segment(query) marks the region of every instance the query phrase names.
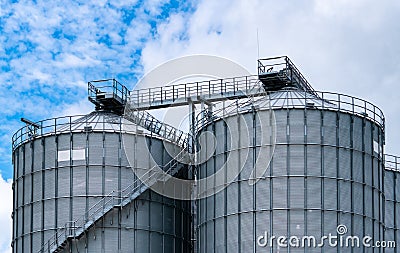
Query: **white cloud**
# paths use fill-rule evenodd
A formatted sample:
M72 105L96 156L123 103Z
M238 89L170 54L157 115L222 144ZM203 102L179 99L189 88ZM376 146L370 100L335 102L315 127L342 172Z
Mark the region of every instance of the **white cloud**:
M68 114L88 112L94 107L86 101L87 81L114 77L123 82L135 80L137 73L141 71L141 67L138 63L139 59L139 54L144 42L152 37L152 26L159 21L165 1L140 2L134 1L119 1L115 3L108 1L86 1L85 3L77 1L53 1L49 2L22 0L17 2L9 1L0 1L0 93L5 95L0 97L0 126L13 126L11 129L3 127L0 129L3 143L0 147L0 153L5 158L1 161L7 168L7 176L11 174L11 167L8 163L4 163L10 155L9 141L13 132L23 125L19 121L19 117L27 117L34 121L60 115L64 113Z
M77 57L76 55L72 55L72 54L67 53L61 55L61 59L60 61L55 63L55 67L56 66L62 69L65 68L72 68L94 66L99 65L102 63L98 60L94 60L91 56L86 56L83 58Z
M371 0L305 1L237 0L210 0L194 1L195 7L194 13L175 12L162 21L158 20L166 0L136 1L88 1L83 4L73 1L32 2L23 0L18 2L4 1L0 2L0 48L1 68L6 70L0 71L0 92L7 95L0 97L2 108L0 120L1 142L8 145L0 147L1 162L5 163L10 156L9 143L12 132L22 125L18 118L21 112L34 120L56 116L88 113L93 107L86 99L86 81L119 75L126 81L131 81L139 72L145 72L169 59L190 54L214 54L231 59L256 72L257 47L257 28L259 32L260 57L287 55L292 58L316 89L346 93L370 100L383 109L387 120L387 146L386 151L399 154L400 124L397 89L400 78L400 40L398 16L400 9L400 1L390 0L379 3ZM7 191L10 183L0 179L1 194ZM0 225L9 220L9 213L0 213ZM137 60L142 48L141 63ZM11 198L6 203L13 204Z
M178 13L158 26L155 39L146 43L142 53L142 62L146 73L164 61L188 54L214 54L232 59L256 73L257 45L257 28L259 32L260 57L287 55L294 61L316 89L348 94L372 101L384 111L388 122L387 141L387 151L400 154L399 135L396 129L400 129L400 119L393 108L399 108L399 103L390 90L397 90L400 77L400 65L397 57L400 53L400 33L400 23L396 21L400 10L400 3L396 1L386 1L379 4L371 0L355 0L325 1L319 0L304 2L291 1L231 0L204 0L197 3L197 7L193 14ZM388 95L394 99L387 99Z
M12 181L10 180L5 181L0 173L0 188L1 200L2 202L0 206L0 225L1 229L0 244L0 253L11 253L11 248L10 243L11 245L12 231L12 221L11 217L12 209Z
M56 111L54 112L52 116L55 117L69 116L78 115L84 115L94 110L94 105L89 102L86 98L82 100L72 104L68 105L67 104L65 108L59 108L62 110Z

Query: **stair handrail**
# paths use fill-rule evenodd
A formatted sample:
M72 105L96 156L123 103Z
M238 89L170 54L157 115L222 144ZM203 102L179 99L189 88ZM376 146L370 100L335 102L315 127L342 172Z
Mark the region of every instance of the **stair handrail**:
M114 190L112 191L100 200L85 212L85 214L76 220L67 222L65 226L62 228L62 232L59 233L57 229L54 235L48 239L48 240L37 253L44 253L47 247L48 252L51 252L51 247L55 245L59 246L58 242L61 237L64 237L63 241L66 241L68 238L67 230L68 228L73 230L74 237L76 237L76 230L82 228L84 232L85 225L90 222L99 211L100 210L105 210L105 205L112 201L112 205L110 205L110 209L114 206L120 204L125 200L129 198L135 193L137 189L141 190L141 187L148 185L140 179L152 172L157 168L158 172L160 167L165 168L169 166L167 171L162 170L164 173L156 173L152 175L153 176L146 179L151 180L155 175L159 176L169 174L174 167L173 165L179 165L184 157L183 155L187 155L187 151L183 148L173 159L163 166L159 165L156 165L143 174L141 178L137 178L134 182L122 190ZM90 210L94 209L98 204L102 204L100 207L103 209L98 209L90 215L88 215ZM139 185L137 185L126 195L121 194L129 190L128 189L138 183L139 180ZM114 200L118 200L117 204L114 204ZM77 225L81 218L83 218L81 222ZM92 221L94 222L99 219L97 219ZM114 193L121 193L116 195ZM111 198L110 199L106 201L107 198ZM72 226L67 224L73 224ZM106 213L102 213L103 215Z
M124 111L124 118L132 122L137 124L153 133L154 133L186 149L188 145L188 141L190 134L184 132L168 124L162 122L146 111L144 110L137 110L134 105L130 98ZM146 125L150 120L151 120L150 124ZM145 119L144 124L141 120ZM158 129L155 129L157 127L158 125ZM152 126L154 129L151 129Z

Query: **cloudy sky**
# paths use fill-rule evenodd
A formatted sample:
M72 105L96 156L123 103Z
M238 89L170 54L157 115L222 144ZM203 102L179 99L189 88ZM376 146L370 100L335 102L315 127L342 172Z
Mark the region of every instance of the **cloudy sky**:
M11 137L14 131L23 126L19 119L25 117L35 121L56 116L88 113L92 108L86 97L86 81L114 77L129 87L134 87L136 81L144 74L165 61L181 56L195 54L210 54L229 58L256 73L257 45L257 29L259 36L259 57L287 55L295 62L316 90L333 91L352 95L366 99L377 105L384 111L387 121L386 135L387 139L386 153L400 154L400 95L400 0L377 1L363 0L324 0L304 1L228 0L172 1L162 0L130 1L126 0L114 1L98 0L86 1L0 1L0 192L1 196L0 215L0 252L9 252L10 232L4 228L10 228L11 196L10 181L12 177L11 152Z

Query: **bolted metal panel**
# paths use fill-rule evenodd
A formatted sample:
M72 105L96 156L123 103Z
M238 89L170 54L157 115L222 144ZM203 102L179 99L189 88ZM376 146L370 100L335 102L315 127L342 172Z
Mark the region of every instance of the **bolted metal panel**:
M44 183L45 185L44 189L45 193L45 199L47 199L54 198L55 188L55 184L56 178L55 174L56 170L53 168L45 171L45 179Z
M72 192L73 196L83 196L88 193L86 193L86 184L88 180L86 177L86 167L81 165L75 165L71 168L68 168L64 173L71 176L66 178L72 178L72 183L71 188L72 186ZM71 184L68 182L64 183L69 186ZM69 193L70 189L67 188Z
M54 168L57 156L56 149L56 137L54 136L48 136L41 141L43 141L44 157L44 167L47 169Z
M239 183L240 185L240 197L241 195L240 202L240 206L241 212L246 212L250 211L251 212L254 208L254 204L255 200L253 197L253 191L254 187L247 182L249 181L243 181ZM217 203L219 202L214 202Z
M105 137L104 144L104 148L105 164L110 165L118 165L119 163L119 147L120 149L119 135L117 134L106 134Z
M103 178L105 185L105 193L108 193L114 190L117 190L118 188L118 182L119 178L117 170L119 170L113 166L105 166L104 171L105 169L105 177Z
M265 195L264 192L269 190L270 188L270 184L271 180L268 178L263 178L258 181L255 187L256 195L256 209L259 210L269 210L270 208L270 201L271 203L270 197L272 196L268 195Z
M290 110L288 114L289 120L289 129L290 143L295 144L303 144L304 142L305 129L304 124L304 113L306 113L302 110Z
M24 204L22 203L24 195L23 194L23 179L22 177L18 179L17 179L15 183L16 184L15 187L17 190L17 195L16 193L17 202L16 200L17 205L15 206L20 207Z
M275 148L274 155L272 162L273 166L270 168L273 176L279 176L286 175L287 173L287 148L285 145L281 145L277 144ZM279 160L278 158L279 156Z
M36 172L32 174L33 179L32 196L33 197L32 202L39 201L42 199L42 173L40 172Z
M32 208L33 214L33 231L36 231L41 229L42 219L41 221L42 212L43 212L42 208L42 204L40 202L36 202L34 203L33 204L33 210Z
M242 252L252 252L253 250L254 239L253 234L254 236L253 227L253 215L250 211L250 213L243 213L240 218L240 222L241 222L239 231L240 235L241 249Z
M291 235L299 236L300 237L306 235L305 232L305 226L304 222L305 218L304 215L305 215L303 210L290 210L289 215L289 226L288 228Z
M238 236L239 232L238 221L238 216L236 215L231 215L227 217L227 230L226 228L227 234L227 243L226 248L227 246L227 252L238 252L239 250L239 241ZM206 235L207 237L202 239L207 241L206 242L206 246L208 249L210 242L209 244L209 240L212 240L208 235L207 233ZM209 251L204 251L207 252Z
M225 217L221 217L215 220L215 251L218 252L224 252L226 242L225 241L225 228L224 223L226 218Z
M322 182L323 182L323 187L324 191L323 198L324 206L323 204L323 209L328 210L336 210L338 209L337 204L337 194L338 190L337 187L337 183L335 179L329 178L324 178Z
M289 189L289 202L288 206L291 208L304 208L305 193L303 189L304 189L304 178L298 177L293 177L289 178L289 185L288 183Z
M41 140L34 140L33 143L33 148L35 155L34 157L32 170L35 171L40 172L42 168L42 158L44 154L44 152L42 142ZM37 154L39 155L36 155ZM38 159L39 158L41 159Z
M287 116L285 113L281 113L279 114L275 114L276 125L276 129L281 129L281 131L277 131L276 134L276 143L278 144L287 142L287 130L286 132L287 126Z
M102 165L103 161L103 133L97 132L90 132L88 138L89 138L88 155L89 159L88 163L91 165Z
M342 147L348 148L350 147L351 135L350 137L351 125L351 118L352 116L348 114L340 114L338 130L339 136L339 146Z
M32 201L32 174L30 173L23 177L24 189L24 199L23 203L25 206L30 204Z
M70 182L70 180L66 180L72 177L71 172L69 165L64 167L60 167L57 172L58 174L57 182L58 194L59 197L69 197L71 193L70 192L71 187ZM74 176L76 175L74 174L73 174Z
M59 198L57 201L58 208L57 213L57 223L58 227L62 227L65 226L66 223L71 220L70 217L70 202L69 198L63 197L64 198Z
M238 184L237 182L229 184L231 185L227 189L227 214L234 214L238 212L238 201L237 196L239 196L238 191ZM211 210L209 211L208 209L204 211L207 212L214 212ZM208 204L207 207L208 208L209 208Z
M361 183L364 181L363 170L363 153L359 152L354 152L353 155L353 169L352 173L354 181Z
M53 199L49 199L44 202L44 217L46 217L46 219L44 219L44 223L45 229L54 229L55 224L54 219L51 218L55 216L55 200Z
M323 167L323 175L329 177L337 177L337 163L336 148L331 146L324 146L323 149L323 158L324 162Z
M339 173L338 177L347 179L351 178L351 153L346 149L339 149L338 160L339 160L338 165Z
M272 191L274 192L272 200L272 208L282 208L284 209L288 207L287 197L288 195L287 178L285 177L278 177L272 179Z
M319 178L309 177L311 178L307 178L305 187L306 187L307 196L306 197L307 199L306 204L308 209L320 209L322 208L322 204L323 192L320 190L322 186L322 180L323 179Z
M395 241L397 244L399 239L400 234L399 232L400 226L399 217L400 199L398 194L399 182L398 177L399 179L399 172L395 170L385 170L384 176L385 198L385 228L384 235L386 241ZM386 252L398 252L397 248L391 249Z
M290 163L289 170L291 175L304 175L304 169L305 171L304 164L305 162L304 145L292 145L289 147L289 151ZM302 136L303 140L304 138L304 133Z
M377 133L378 132L374 131L374 127L371 122L365 122L364 139L364 151L368 153L369 154L373 154L373 130L375 135L374 139L377 140Z
M339 208L337 209L342 210L351 211L352 209L352 198L349 198L350 195L351 197L352 191L352 185L345 181L341 181L337 182L339 183Z
M337 114L332 112L323 112L323 124L324 144L332 146L336 146L337 144L336 132L337 124Z
M88 179L87 177L88 183L88 190L89 190L88 194L91 195L97 195L101 196L102 194L102 170L103 172L102 166L96 165L90 165L88 169Z
M321 119L322 121L321 116L322 112L317 110L309 110L305 113L306 119L306 123L307 129L306 127L307 139L307 143L314 144L320 144L321 142L321 126L322 124Z
M72 135L72 154L73 166L82 166L86 164L86 158L85 160L86 154L86 133L79 133Z

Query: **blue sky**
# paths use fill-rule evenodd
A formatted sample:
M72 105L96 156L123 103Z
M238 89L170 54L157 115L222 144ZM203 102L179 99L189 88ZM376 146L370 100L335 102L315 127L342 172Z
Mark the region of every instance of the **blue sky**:
M302 71L315 89L349 94L371 101L384 111L387 122L386 135L387 139L386 152L400 155L400 104L398 92L400 84L400 2L396 0L378 2L370 0L340 0L332 1L318 0L306 1L228 0L170 1L165 0L131 1L124 0L116 1L99 0L79 1L0 1L0 176L0 193L6 197L0 211L0 224L8 227L11 207L10 182L6 180L12 178L11 151L11 135L23 125L19 118L25 117L35 121L56 116L83 114L91 111L93 107L86 99L86 81L114 77L131 88L142 75L167 60L190 54L210 54L225 57L237 62L255 73L257 54L257 29L259 34L260 56L265 57L281 55L288 55ZM9 237L0 235L0 252L9 252Z
M20 118L25 117L35 121L68 113L75 113L74 108L83 109L75 112L85 113L92 108L86 101L86 82L91 80L114 77L132 87L143 71L140 61L142 48L147 41L154 39L157 35L157 25L178 12L190 12L194 6L189 2L180 5L177 1L112 1L119 4L102 1L53 1L49 2L33 1L8 2L2 1L0 8L0 90L1 94L0 131L1 135L0 154L0 171L5 179L12 178L12 170L10 162L10 135L21 126Z
M316 0L303 3L284 0L278 4L273 1L215 1L207 0L190 2L160 0L142 1L92 1L1 1L0 8L0 103L2 109L0 113L0 172L5 179L12 178L10 139L12 134L23 125L18 119L25 117L35 121L56 116L89 112L93 106L86 100L86 81L114 77L130 87L147 71L167 60L189 54L213 54L229 58L254 71L257 57L256 31L259 30L260 56L289 55L302 70L316 89L340 92L368 99L381 107L387 106L387 90L395 87L399 80L399 26L397 20L400 5L394 0L377 5L372 1L355 0L351 1L342 0L333 2ZM399 109L398 103L383 108L390 122L395 116L393 108ZM400 153L400 148L388 143L388 147L392 153ZM396 130L389 125L388 136ZM398 140L400 134L393 134ZM377 90L371 94L371 88Z

